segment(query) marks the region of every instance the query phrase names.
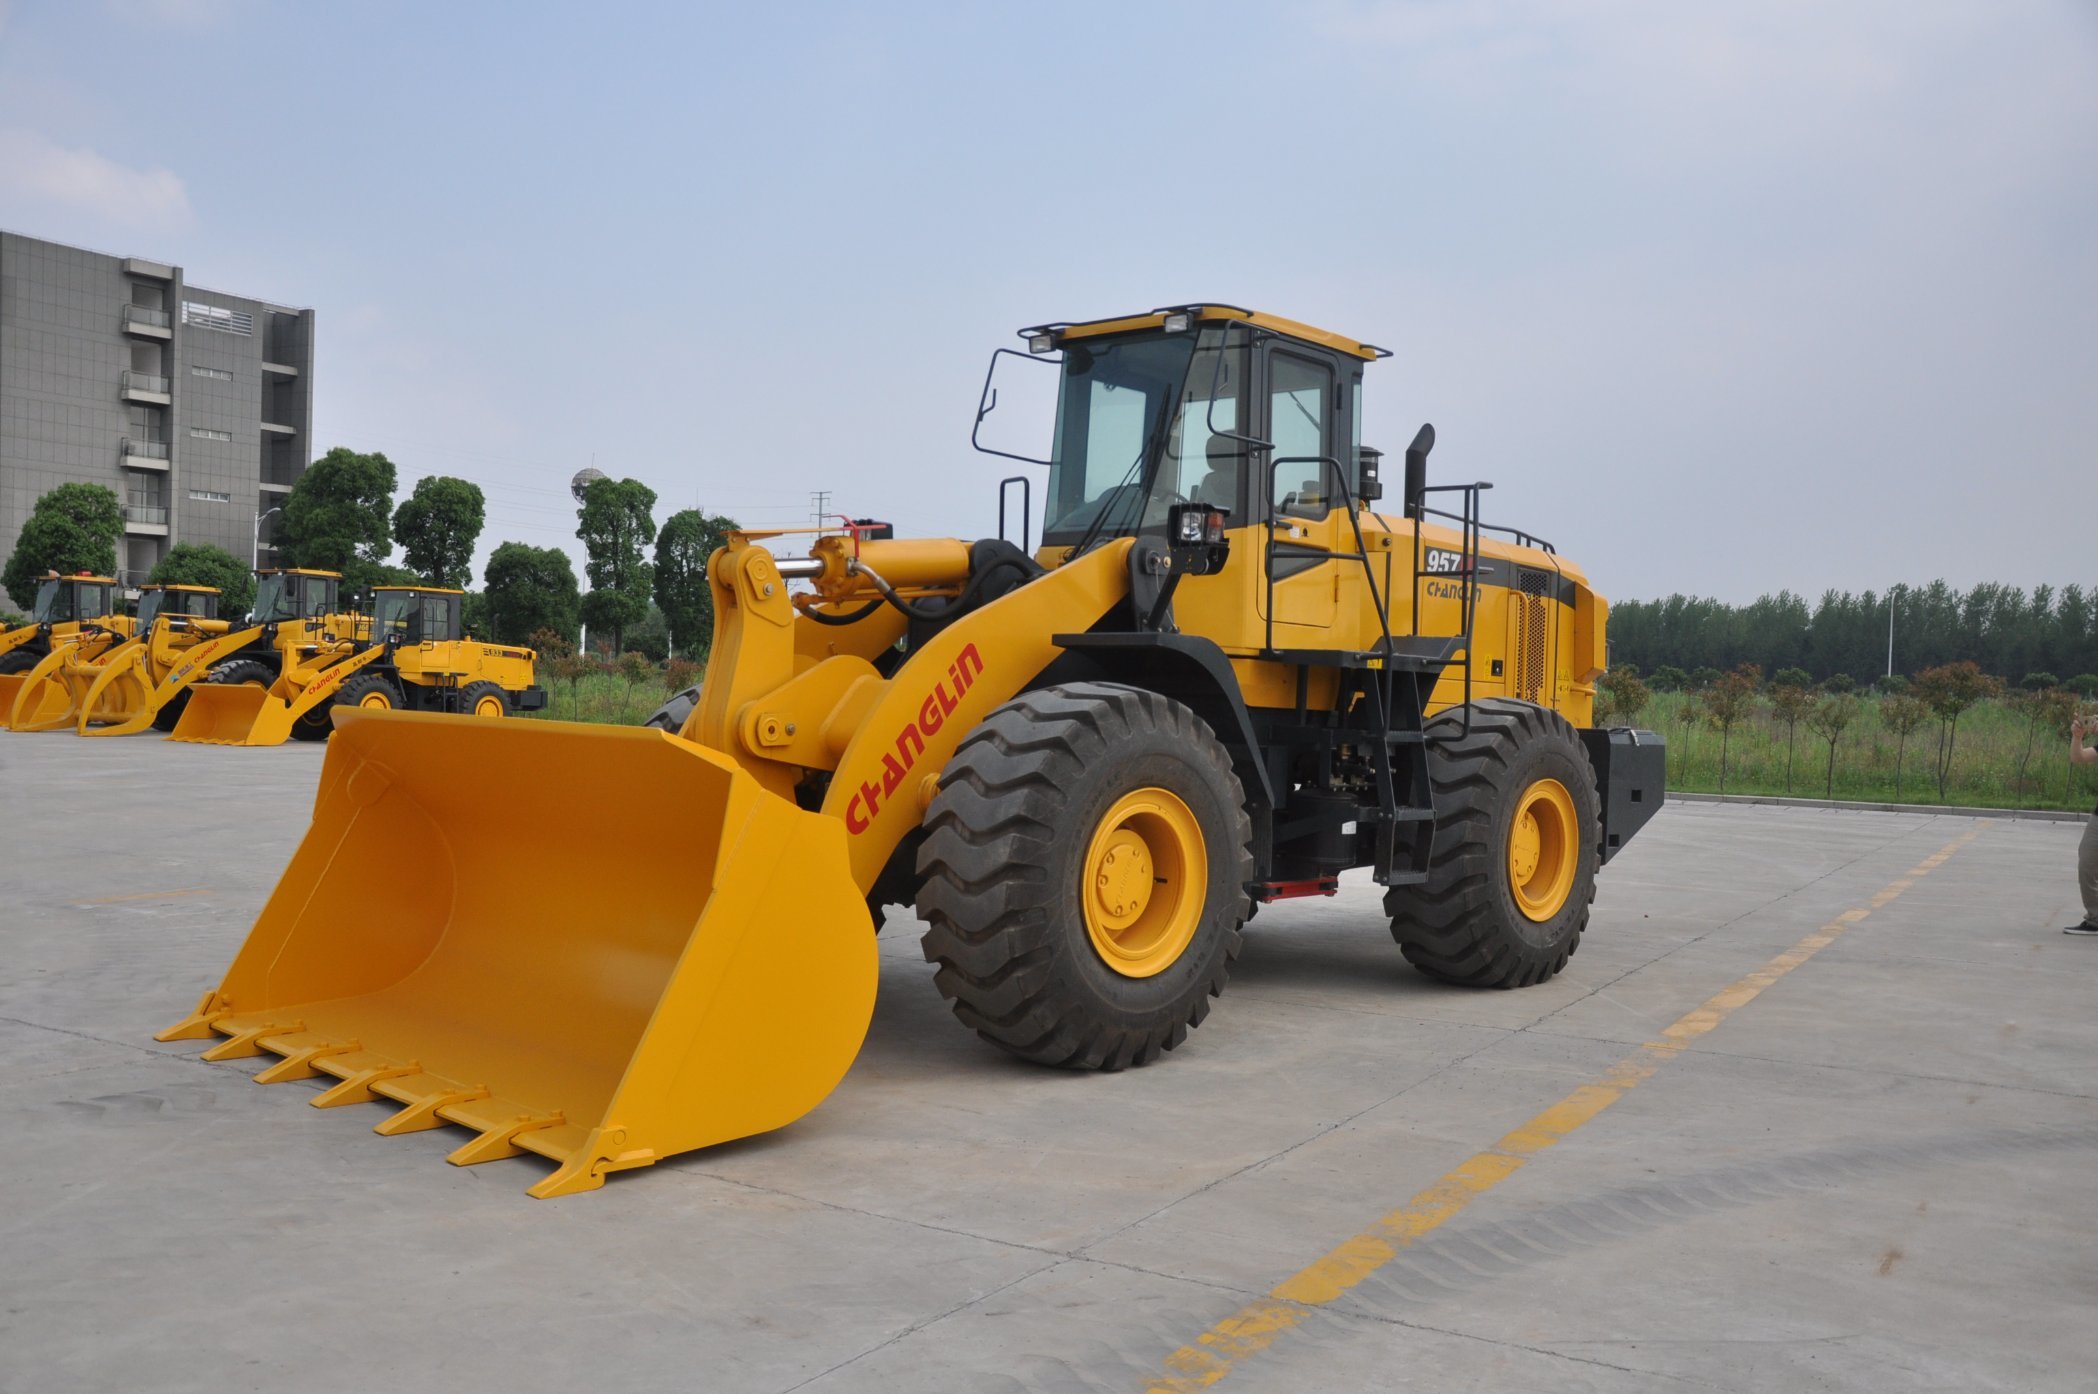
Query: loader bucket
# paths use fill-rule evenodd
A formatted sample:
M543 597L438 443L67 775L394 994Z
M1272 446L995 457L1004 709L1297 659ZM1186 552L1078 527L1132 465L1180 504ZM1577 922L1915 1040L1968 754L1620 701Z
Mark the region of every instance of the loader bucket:
M290 707L264 686L200 683L191 689L189 700L168 739L186 742L244 746L276 746L288 740L294 722Z
M72 703L59 672L69 653L65 648L59 648L44 657L35 667L24 673L0 676L0 723L15 731L48 730L70 719Z
M311 827L219 987L159 1039L220 1037L205 1059L276 1054L258 1082L326 1075L339 1081L310 1100L317 1107L380 1099L403 1106L374 1129L385 1135L458 1123L477 1134L448 1157L458 1165L532 1152L559 1163L529 1194L543 1198L597 1188L607 1173L784 1126L816 1107L848 1070L871 1019L877 969L872 921L848 868L845 827L768 792L729 759L661 731L555 723L461 721L454 715L336 710Z
M84 735L130 734L149 725L153 716L144 645L132 644L120 650L95 670L75 718L75 732Z

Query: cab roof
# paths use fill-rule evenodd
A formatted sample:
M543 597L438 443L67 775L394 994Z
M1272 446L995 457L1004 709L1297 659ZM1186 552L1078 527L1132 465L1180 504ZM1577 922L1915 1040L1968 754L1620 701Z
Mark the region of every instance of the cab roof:
M195 585L184 583L151 583L141 587L142 590L177 591L218 595L223 593L219 587Z
M1332 349L1369 361L1391 356L1388 350L1287 318L1225 304L1201 303L1166 307L1135 315L1081 322L1056 322L1020 329L1019 336L1030 339L1047 334L1055 343L1163 327L1168 316L1186 314L1201 322L1236 321Z
M281 575L308 576L328 579L341 580L341 573L326 570L299 568L275 568L259 569L254 573L258 576Z
M47 575L41 579L47 581L56 580L87 583L115 585L115 577L98 575L84 571L58 575Z
M378 585L371 588L376 591L411 592L419 593L456 595L464 594L463 590L431 585Z

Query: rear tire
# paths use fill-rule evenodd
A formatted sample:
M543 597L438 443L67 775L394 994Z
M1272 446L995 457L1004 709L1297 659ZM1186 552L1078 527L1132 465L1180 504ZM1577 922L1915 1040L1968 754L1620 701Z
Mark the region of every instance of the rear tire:
M1461 986L1508 988L1541 983L1560 971L1575 951L1589 917L1598 863L1600 809L1593 769L1572 726L1554 711L1510 698L1473 702L1471 733L1462 737L1463 707L1443 711L1427 723L1430 774L1435 796L1436 824L1426 883L1389 889L1384 900L1394 936L1408 961L1429 976Z
M265 688L271 687L276 677L268 666L256 660L234 658L223 661L211 669L200 681L207 684L222 686L257 686Z
M291 733L291 739L308 742L324 742L332 735L331 702L319 706L306 712L295 721Z
M405 704L401 689L383 675L359 672L343 682L334 699L333 705L371 709L402 710Z
M460 710L465 714L493 719L510 716L512 710L510 697L497 683L480 681L467 685L461 692Z
M42 655L18 648L0 656L0 675L30 671L41 659Z
M1038 1063L1106 1070L1144 1064L1180 1044L1221 992L1239 948L1253 866L1250 825L1239 780L1211 729L1187 707L1153 692L1111 684L1073 683L1025 693L992 712L948 761L925 819L917 907L931 925L922 940L926 959L939 965L936 984L962 1022L1005 1050Z

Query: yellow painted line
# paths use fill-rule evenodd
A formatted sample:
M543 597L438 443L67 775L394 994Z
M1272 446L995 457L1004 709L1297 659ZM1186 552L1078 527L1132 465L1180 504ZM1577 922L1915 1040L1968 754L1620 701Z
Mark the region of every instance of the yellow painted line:
M1166 1358L1164 1371L1146 1384L1147 1394L1184 1394L1211 1387L1398 1256L1400 1251L1458 1214L1537 1156L1592 1120L1702 1036L1873 913L1890 903L1980 834L1978 826L1923 861L1873 896L1868 906L1849 909L1755 971L1734 982L1680 1018L1591 1083L1583 1085L1442 1176L1428 1188L1275 1286L1265 1298L1248 1304Z
M133 902L147 900L175 898L211 894L210 887L191 887L96 898L70 902L75 906L83 907Z

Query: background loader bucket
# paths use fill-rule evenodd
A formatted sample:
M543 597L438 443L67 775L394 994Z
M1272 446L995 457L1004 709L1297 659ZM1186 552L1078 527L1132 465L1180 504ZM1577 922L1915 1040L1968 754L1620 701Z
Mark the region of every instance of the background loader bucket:
M0 675L0 726L19 731L47 730L55 726L70 712L72 704L58 671L66 658L66 649L56 649L26 673Z
M205 682L191 688L188 702L168 739L187 742L249 746L275 746L287 741L294 722L288 705L260 685L224 685Z
M275 1053L259 1083L325 1074L340 1081L311 1100L317 1107L383 1098L405 1106L376 1126L384 1135L457 1123L478 1132L448 1159L462 1165L529 1150L560 1164L529 1193L543 1198L597 1187L606 1173L786 1125L816 1106L844 1075L865 1036L876 989L876 942L862 893L849 874L844 826L766 792L729 759L656 730L337 709L312 826L220 986L160 1039L219 1037L205 1059Z

